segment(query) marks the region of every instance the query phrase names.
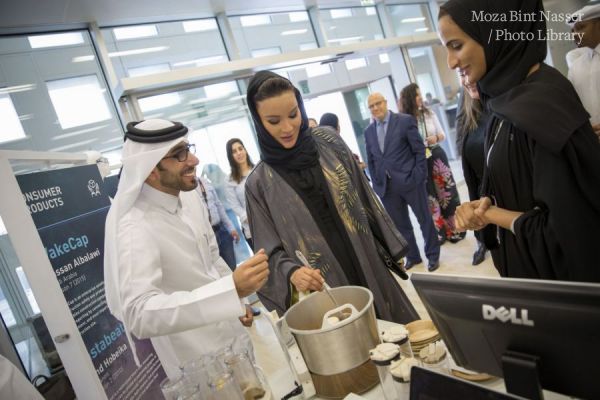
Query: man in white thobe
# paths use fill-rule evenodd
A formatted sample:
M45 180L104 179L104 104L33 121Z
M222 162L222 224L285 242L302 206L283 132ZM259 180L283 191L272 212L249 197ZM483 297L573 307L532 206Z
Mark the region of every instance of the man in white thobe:
M569 66L568 78L574 86L584 106L590 115L590 121L596 134L600 137L600 4L586 6L573 14L573 18L569 23L575 36L576 45L579 47L571 51L567 55L567 62Z
M181 365L227 345L252 350L250 339L242 324L249 325L252 320L251 312L240 299L256 291L266 282L268 274L267 258L263 250L242 264L233 272L221 258L207 212L197 191L196 168L198 161L186 139L187 128L180 124L162 120L149 120L128 124L123 150L123 168L116 196L107 217L105 249L105 278L107 302L113 315L124 323L127 333L138 338L150 338L163 367L169 377L178 376Z

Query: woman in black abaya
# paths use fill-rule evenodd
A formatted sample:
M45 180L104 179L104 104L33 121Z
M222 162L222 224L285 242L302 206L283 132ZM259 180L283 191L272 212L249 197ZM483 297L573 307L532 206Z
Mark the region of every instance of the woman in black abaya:
M543 10L542 0L451 0L441 6L439 17L440 36L448 52L448 65L465 76L470 84L477 83L483 104L492 112L486 135L483 192L485 197L462 205L456 210L457 226L463 229L481 229L489 224L497 225L496 241L486 244L488 248L498 247L493 261L502 276L579 281L600 281L600 268L597 261L597 226L600 219L600 146L589 122L589 118L570 82L553 68L543 63L548 49L544 38L538 40L539 32L546 32L545 20L540 17ZM510 15L511 10L536 16L535 21L472 22L473 13ZM536 40L506 40L498 33L505 30L515 36L532 34Z

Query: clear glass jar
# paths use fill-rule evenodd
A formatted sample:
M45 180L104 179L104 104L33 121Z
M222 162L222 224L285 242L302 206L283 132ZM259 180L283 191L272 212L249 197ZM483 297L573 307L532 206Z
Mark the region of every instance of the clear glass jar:
M400 356L399 348L397 345L390 343L379 344L375 349L370 350L370 357L372 362L376 365L383 393L386 400L397 400L397 395L392 376L390 372L390 366L392 362L398 360Z
M202 388L208 385L207 365L211 364L214 360L214 356L210 355L205 355L198 359L192 360L185 363L182 368L183 375L183 379L186 385L191 386L195 385Z
M410 400L410 386L411 370L413 366L421 366L421 362L416 358L403 357L398 361L393 362L390 368L391 375L392 375L398 398L398 400Z
M445 353L441 359L427 361L427 359L422 360L423 367L443 374L449 374L449 365L448 358Z
M447 350L442 340L430 344L421 350L419 355L424 368L427 368L443 374L449 374L449 362L448 357Z
M410 358L414 357L413 351L409 339L409 333L405 326L401 325L391 327L382 333L382 339L384 343L392 343L397 345L400 347L400 351L401 357L405 357Z
M165 399L168 400L179 400L180 392L184 385L184 382L181 376L173 379L166 377L160 384L160 388L162 392Z
M213 376L209 381L210 400L244 400L242 393L231 372L226 372L217 376Z
M262 386L257 374L254 366L251 361L247 351L240 351L236 353L227 355L224 360L225 364L230 368L236 381L245 397L252 398L256 397L261 394L264 395L265 391Z

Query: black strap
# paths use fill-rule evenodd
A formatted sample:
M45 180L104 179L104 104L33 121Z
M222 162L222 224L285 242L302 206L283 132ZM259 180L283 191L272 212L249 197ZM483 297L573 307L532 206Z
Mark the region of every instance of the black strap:
M197 179L198 183L198 187L200 188L202 195L204 201L207 208L209 218L209 222L211 223L212 226L212 220L210 210L210 208L208 204L207 195L205 188L200 178Z

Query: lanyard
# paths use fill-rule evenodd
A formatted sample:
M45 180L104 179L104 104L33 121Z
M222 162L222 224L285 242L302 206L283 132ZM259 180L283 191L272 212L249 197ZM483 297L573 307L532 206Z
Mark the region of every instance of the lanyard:
M204 202L207 208L209 218L209 222L212 224L212 219L209 204L208 206L207 194L204 186L200 178L198 178L198 187L200 188Z

